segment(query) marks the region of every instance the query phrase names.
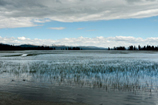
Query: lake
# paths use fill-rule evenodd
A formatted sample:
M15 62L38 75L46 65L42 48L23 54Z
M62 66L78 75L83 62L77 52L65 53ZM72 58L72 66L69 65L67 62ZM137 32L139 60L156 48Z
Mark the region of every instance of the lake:
M154 51L119 51L97 50L83 50L77 51L55 50L49 51L1 51L0 54L0 105L8 105L6 104L15 105L27 104L34 105L96 105L158 105L158 64L158 52Z

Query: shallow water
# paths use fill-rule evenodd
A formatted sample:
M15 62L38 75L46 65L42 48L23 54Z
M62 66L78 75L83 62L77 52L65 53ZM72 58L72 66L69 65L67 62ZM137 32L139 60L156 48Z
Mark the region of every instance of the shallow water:
M0 93L4 92L17 95L24 100L30 101L32 102L43 101L59 103L75 103L95 105L137 105L135 104L144 105L157 105L158 103L157 99L158 95L157 93L158 89L158 52L146 51L86 51L81 51L22 51L0 52ZM21 56L25 54L26 56Z

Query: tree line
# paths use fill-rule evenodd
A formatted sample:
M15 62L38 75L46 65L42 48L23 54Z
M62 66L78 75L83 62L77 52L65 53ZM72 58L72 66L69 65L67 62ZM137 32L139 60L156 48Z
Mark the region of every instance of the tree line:
M82 50L82 48L78 47L64 47L66 48L61 48L61 50Z
M0 44L0 50L54 50L54 48L50 48L49 46L43 46L29 47L24 47L11 45L5 44Z
M17 46L5 44L0 43L0 51L5 50L82 50L82 48L78 47L63 47L59 48L54 46L55 47L51 46L36 46L32 45L28 46L30 45L26 46L28 45L24 46L20 46L22 45ZM132 45L128 47L123 46L115 47L112 48L108 47L108 50L153 50L158 51L158 46L150 46L152 45L142 46L138 45L137 47Z
M32 45L28 46L26 44L25 48L24 46L17 46L5 44L0 43L0 51L1 51L5 50L3 51L11 50L56 50L56 48L55 47L45 46L36 46ZM60 48L60 50L83 50L79 47L66 47L64 48Z
M154 50L152 51L156 50L157 52L158 48L157 46L146 45L148 46L142 46L138 45L138 47L132 45L128 47L127 48L123 46L116 47L112 48L108 47L108 50Z

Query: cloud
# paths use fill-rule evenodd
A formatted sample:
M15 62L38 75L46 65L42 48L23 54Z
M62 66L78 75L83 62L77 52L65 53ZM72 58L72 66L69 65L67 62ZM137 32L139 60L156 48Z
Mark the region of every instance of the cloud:
M25 40L30 40L30 38L27 38L23 36L24 37L19 37L16 39L24 41Z
M45 18L43 19L33 19L32 21L36 23L41 23L50 22L52 20Z
M49 29L58 30L62 30L66 28L64 27L50 27Z
M15 28L22 27L33 27L38 25L36 24L35 24L32 22L30 21L33 19L23 17L15 18L9 18L1 17L0 15L0 28L13 28L17 27Z
M139 18L149 17L154 16L158 16L158 0L90 0L92 1L84 0L0 0L0 28L10 28L23 27L27 27L38 26L39 23L49 22L50 21L71 22L88 21L105 20L118 19Z
M67 38L55 40L51 39L39 39L37 38L33 39L27 38L23 36L23 37L14 38L14 37L7 38L5 37L0 37L0 42L3 43L13 44L17 45L22 44L27 44L44 45L53 45L51 44L59 45L76 46L90 46L105 47L105 48L109 47L120 46L124 46L129 47L127 46L133 45L137 46L140 45L142 46L147 45L151 45L158 46L157 41L158 43L158 37L152 37L144 39L142 38L138 38L130 36L123 36L107 37L103 37L103 36L92 38L83 37L73 38Z

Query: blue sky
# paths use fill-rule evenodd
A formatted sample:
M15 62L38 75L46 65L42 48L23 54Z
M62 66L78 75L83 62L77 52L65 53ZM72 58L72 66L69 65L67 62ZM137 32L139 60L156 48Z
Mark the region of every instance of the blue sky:
M50 45L54 44L59 45L68 45L75 46L79 45L92 46L104 47L111 46L109 47L122 45L127 46L132 44L135 45L141 44L142 45L151 44L157 46L158 44L156 44L158 37L158 0L136 0L132 1L128 0L91 0L91 2L87 0L64 0L66 1L58 0L34 0L36 1L28 0L27 1L21 0L14 0L16 1L8 0L1 0L0 3L1 7L0 8L1 17L0 15L0 43L19 44L41 44Z
M6 28L0 29L0 33L2 37L19 37L24 36L32 39L36 38L43 39L55 39L53 40L64 38L76 38L81 36L85 37L89 37L91 38L99 36L109 37L120 36L129 36L146 38L151 37L157 37L158 35L158 16L154 16L154 17L145 18L137 19L122 19L110 20L106 20L82 22L63 22L53 21L45 23L39 24L40 26L29 27L15 28ZM64 27L64 29L60 30L50 29L50 27Z

